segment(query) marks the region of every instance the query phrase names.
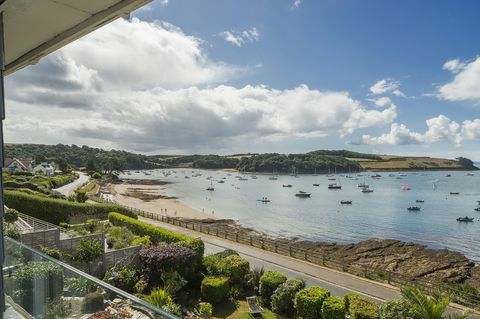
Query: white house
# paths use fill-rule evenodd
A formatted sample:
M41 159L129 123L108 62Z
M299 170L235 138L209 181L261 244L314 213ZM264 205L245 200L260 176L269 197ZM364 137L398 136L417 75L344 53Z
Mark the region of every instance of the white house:
M51 163L43 162L33 168L33 173L36 174L41 174L47 176L53 176L55 171L55 166L53 162Z
M4 168L3 170L8 172L8 173L12 174L16 172L32 172L32 159L26 159L10 158L6 158L4 162Z

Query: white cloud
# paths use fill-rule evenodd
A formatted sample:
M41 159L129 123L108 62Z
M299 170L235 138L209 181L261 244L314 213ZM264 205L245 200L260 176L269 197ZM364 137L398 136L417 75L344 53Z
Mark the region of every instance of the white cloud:
M378 97L380 98L369 99L367 100L373 102L375 105L376 106L380 107L384 107L388 105L393 105L393 103L389 97Z
M404 124L392 123L391 125L390 132L381 135L377 137L373 137L369 135L363 135L360 142L353 144L378 145L396 145L417 144L422 142L423 138L420 134L410 131Z
M131 22L120 20L41 60L38 64L22 70L6 79L8 114L6 125L6 139L11 142L31 142L33 137L37 143L72 143L146 151L178 150L203 152L214 151L239 143L247 144L256 139L280 139L296 136L312 137L350 134L361 128L380 127L395 120L397 113L394 105L381 110L370 110L345 92L313 90L305 85L280 90L261 85L238 87L215 84L238 74L244 69L209 60L202 49L201 40L185 35L178 28L162 23L148 23L135 19Z
M452 59L454 60L450 60L444 63L443 68L445 70L447 70L453 73L457 73L463 70L466 66L466 64L462 62L458 59Z
M475 140L480 138L480 119L468 120L464 121L461 125L454 121L443 115L426 120L427 130L423 134L411 131L404 124L392 123L390 131L377 137L373 137L369 135L363 135L360 142L353 142L353 144L378 145L390 145L425 144L430 144L444 142L449 142L459 146L465 140Z
M291 10L297 9L301 4L302 4L303 0L294 0L293 5L292 3Z
M258 41L260 39L260 35L258 31L255 27L251 28L252 29L241 31L226 31L219 33L226 41L230 43L239 47L246 43L250 43Z
M390 93L396 96L402 97L406 97L404 93L399 89L400 87L400 82L393 79L384 79L380 80L370 87L370 90L373 95L378 95L383 94Z
M462 62L455 60L448 61L444 64L443 68L450 71L455 74L454 79L450 82L439 87L438 92L438 97L445 100L454 101L471 100L480 101L480 57L477 57L476 59L468 63Z

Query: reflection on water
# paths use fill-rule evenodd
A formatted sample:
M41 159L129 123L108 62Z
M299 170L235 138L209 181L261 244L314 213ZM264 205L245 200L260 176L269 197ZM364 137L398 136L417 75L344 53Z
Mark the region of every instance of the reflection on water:
M155 170L149 175L132 172L127 178L146 178L167 180L173 182L167 189L169 195L176 196L189 206L210 213L214 211L215 217L230 218L237 220L242 224L270 234L321 241L354 242L374 237L383 239L388 238L421 243L433 248L447 248L459 251L476 261L480 261L480 212L474 211L480 198L480 172L475 172L469 177L465 171L443 172L426 172L380 173L381 178L372 178L373 173L365 173L361 176L350 174L351 178L339 174L334 177L306 175L292 176L280 175L277 180L271 180L269 175L257 174L254 180L250 174L240 175L245 178L235 178L239 174L219 171L178 169L169 171L174 173L164 177L165 170ZM374 193L362 193L358 184L364 182L374 189ZM457 216L476 217L473 223L461 223L456 221ZM312 194L310 198L299 198L294 195L299 191L305 191ZM330 190L327 185L334 182L341 184L342 190ZM422 211L416 212L406 211L409 206L420 206ZM211 185L207 177L212 177L213 193L205 189ZM353 205L341 205L340 200L351 200ZM265 203L261 202L262 197L266 197L272 201ZM459 192L459 195L451 195L450 192ZM281 186L291 184L291 188ZM328 179L336 178L335 182ZM224 183L217 183L223 179Z

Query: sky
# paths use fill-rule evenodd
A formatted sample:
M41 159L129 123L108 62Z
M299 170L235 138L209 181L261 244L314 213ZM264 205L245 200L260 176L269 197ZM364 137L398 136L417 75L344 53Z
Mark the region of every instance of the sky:
M480 2L467 0L399 0L395 1L373 0L156 0L132 13L129 19L119 19L45 57L41 61L5 78L6 104L5 140L9 143L75 144L120 149L149 154L233 153L264 152L296 153L322 149L346 149L363 152L455 158L461 155L480 161L480 43L478 39Z

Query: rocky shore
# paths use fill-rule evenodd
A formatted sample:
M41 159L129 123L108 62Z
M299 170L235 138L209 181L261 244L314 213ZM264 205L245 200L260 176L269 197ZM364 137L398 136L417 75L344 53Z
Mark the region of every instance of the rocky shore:
M480 290L480 267L460 253L444 249L440 250L431 249L419 244L389 239L370 239L356 243L344 244L307 241L295 239L276 238L259 233L252 229L243 227L233 220L227 219L206 219L202 220L194 219L181 219L187 222L192 222L206 226L223 228L259 239L274 240L280 244L286 244L296 248L304 249L314 253L320 253L325 256L327 260L347 266L357 266L385 270L411 280L412 282L422 280L432 283L440 283L457 284L468 283Z

